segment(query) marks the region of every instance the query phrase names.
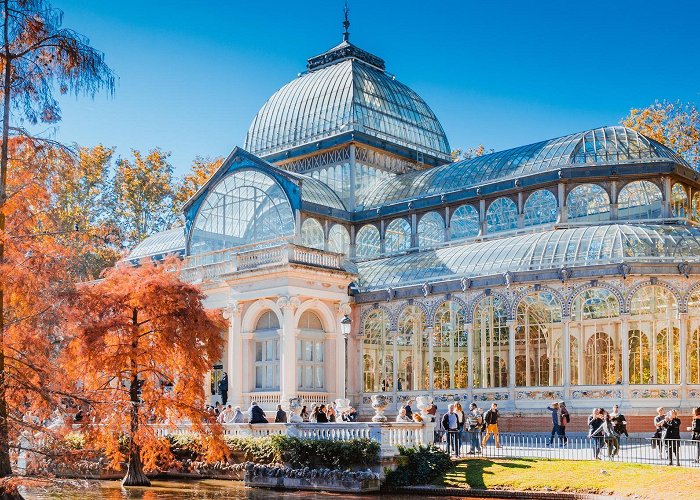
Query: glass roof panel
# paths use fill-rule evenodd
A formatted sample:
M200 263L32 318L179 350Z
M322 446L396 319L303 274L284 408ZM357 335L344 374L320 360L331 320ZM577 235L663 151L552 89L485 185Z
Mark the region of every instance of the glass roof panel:
M151 235L138 244L130 253L127 258L129 260L139 260L146 257L162 256L170 254L183 254L185 250L185 236L183 227L178 227Z

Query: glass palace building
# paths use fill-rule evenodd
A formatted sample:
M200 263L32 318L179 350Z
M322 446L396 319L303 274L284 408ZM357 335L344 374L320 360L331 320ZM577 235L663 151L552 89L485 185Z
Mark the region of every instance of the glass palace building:
M421 97L385 70L385 61L349 43L347 35L341 44L308 60L307 70L275 93L254 117L243 147L234 149L219 170L183 208L187 225L148 237L130 253L131 262L176 253L183 258L183 278L202 286L209 308L223 308L230 321L225 356L212 372L212 398L216 396L221 371L229 372L229 401L243 406L255 399L269 409L290 397L303 396L308 404L331 401L346 394L367 416L371 395L384 392L393 405L428 394L443 408L446 402L497 401L502 408L526 413L555 400L567 400L575 412L619 402L629 415L661 405L684 408L700 405L700 186L697 172L670 148L622 126L602 127L453 163L442 124ZM353 320L346 339L339 322L347 315Z

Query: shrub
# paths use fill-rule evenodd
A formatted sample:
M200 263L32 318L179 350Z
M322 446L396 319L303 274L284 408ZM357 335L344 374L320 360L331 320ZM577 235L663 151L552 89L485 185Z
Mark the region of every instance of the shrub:
M368 439L357 439L346 441L312 440L279 435L271 437L275 447L279 452L281 461L294 468L320 466L328 468L347 469L355 465L377 465L379 461L380 446L378 442Z
M447 453L432 445L407 448L399 447L400 455L406 457L405 462L387 475L385 487L392 488L415 485L421 485L430 484L443 473L449 471L452 467L452 463Z

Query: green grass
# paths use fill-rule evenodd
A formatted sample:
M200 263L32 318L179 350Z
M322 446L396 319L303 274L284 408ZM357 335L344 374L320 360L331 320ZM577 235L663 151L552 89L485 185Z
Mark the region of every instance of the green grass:
M469 459L456 463L453 469L442 476L435 484L441 486L483 489L503 489L525 491L558 491L609 494L642 498L650 498L697 499L700 494L700 470L675 467L607 462L583 461L567 461L528 459Z

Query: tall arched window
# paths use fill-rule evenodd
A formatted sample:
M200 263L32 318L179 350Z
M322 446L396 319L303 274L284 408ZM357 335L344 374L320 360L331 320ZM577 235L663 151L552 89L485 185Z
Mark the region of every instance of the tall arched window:
M385 251L388 253L392 253L404 251L411 248L411 226L405 219L399 218L391 221L386 228L385 233Z
M324 233L322 225L314 218L306 218L302 224L301 229L301 244L304 246L321 250L324 250Z
M433 348L434 360L439 357L447 361L448 365L452 370L448 370L448 377L441 370L439 379L434 377L434 389L461 388L466 388L468 383L464 373L457 370L457 361L468 356L468 341L465 322L465 312L459 302L450 300L441 304L436 311L434 321L434 344Z
M369 259L378 257L380 254L380 233L376 226L369 224L360 228L356 236L356 254L359 259Z
M329 232L328 243L328 251L343 254L347 256L349 254L350 236L347 229L342 225L336 224L331 227Z
M640 330L634 329L628 331L629 345L629 384L648 384L650 380L651 374L649 343L647 335Z
M524 226L531 226L555 222L557 217L557 200L550 190L541 189L532 193L527 199L524 205Z
M689 338L687 341L687 384L700 384L700 291L696 291L689 296L688 305L688 316L690 319Z
M302 312L298 325L299 331L297 339L297 365L296 363L297 388L301 390L323 390L325 382L324 363L325 354L324 329L321 321L317 314L310 310Z
M398 374L401 384L401 390L408 391L423 390L427 388L424 383L429 362L429 351L426 349L427 345L424 339L426 334L425 330L426 320L423 310L417 306L408 306L402 310L398 320L398 333L396 341L398 368Z
M254 365L255 390L279 390L279 366L280 360L279 337L279 319L273 311L267 310L257 319L254 335L254 354L255 352Z
M451 217L451 239L459 239L477 236L479 232L479 216L477 210L470 205L463 205L455 209Z
M393 389L393 339L390 334L390 322L388 314L384 310L378 309L369 313L366 317L363 324L363 343L365 366L372 366L372 371L363 372L363 384L365 392L389 391Z
M419 248L432 248L437 246L444 242L445 228L443 217L438 212L429 212L420 217L417 229L418 231L418 242Z
M676 384L680 382L680 343L678 323L678 306L675 297L667 288L657 285L650 285L643 287L636 291L631 300L630 307L630 331L638 331L644 334L650 345L645 352L642 348L640 356L647 354L639 360L640 366L650 366L650 374L648 378L642 376L642 383Z
M475 307L472 328L473 387L479 388L508 387L508 376L507 361L509 357L509 329L507 325L508 307L504 300L499 296L492 295L482 299Z
M586 341L585 362L586 383L594 385L600 385L615 384L618 380L619 365L621 361L618 353L616 353L613 342L609 335L604 332L596 332Z
M207 193L194 220L190 245L190 254L194 255L293 235L295 228L294 218L289 200L280 185L269 175L253 170L239 170L224 177Z
M516 204L509 198L502 197L495 200L490 204L486 212L487 232L494 232L510 230L517 228L518 214Z
M525 369L525 385L534 386L550 386L561 385L562 381L561 368L561 347L557 353L555 349L557 339L561 336L561 306L552 293L547 291L541 291L527 295L521 299L517 307L517 319L515 335L515 344L516 355L524 355L526 364ZM541 360L547 357L547 363ZM552 358L557 361L552 363Z
M681 184L677 183L673 185L671 195L671 204L672 212L674 217L684 218L689 216L689 200L685 188Z
M578 362L578 356L579 350L578 339L575 335L570 335L569 354L569 367L570 365L569 382L572 385L576 385L579 383L578 378L579 371ZM555 342L555 352L562 352L563 347L561 343L561 338ZM557 364L554 369L560 369ZM563 371L563 363L561 368Z
M584 290L573 298L571 309L570 335L576 339L576 345L584 347L586 352L576 350L575 357L576 364L587 371L578 374L575 383L572 376L572 383L587 384L614 383L621 379L621 365L613 365L613 374L611 382L604 382L611 377L604 376L600 370L600 364L591 363L591 359L587 358L590 353L589 348L595 349L601 344L597 340L590 344L590 339L598 333L603 332L611 342L611 346L620 345L621 334L619 330L618 318L620 314L620 305L618 299L610 290L600 287L594 287ZM588 368L596 368L598 372L589 372Z
M662 211L662 195L661 191L657 185L649 181L642 180L628 183L621 190L618 196L618 218L627 220L642 219L649 219L660 218Z
M600 186L596 184L584 184L575 187L568 195L566 199L567 213L568 220L576 219L580 221L597 221L608 220L610 215L610 201L607 192Z

